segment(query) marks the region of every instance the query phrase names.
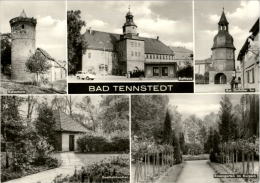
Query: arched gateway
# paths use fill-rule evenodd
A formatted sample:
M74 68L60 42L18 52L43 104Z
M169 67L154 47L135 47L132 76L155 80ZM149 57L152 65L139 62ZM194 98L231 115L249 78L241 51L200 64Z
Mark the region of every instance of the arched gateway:
M216 84L226 84L227 83L227 79L225 74L221 73L219 73L215 75L214 82Z

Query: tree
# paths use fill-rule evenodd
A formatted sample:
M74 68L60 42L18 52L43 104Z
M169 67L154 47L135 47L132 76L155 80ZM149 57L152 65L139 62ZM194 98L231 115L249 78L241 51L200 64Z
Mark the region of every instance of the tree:
M36 81L38 84L39 80L39 76L40 74L44 74L49 70L51 66L48 60L41 52L36 50L34 54L30 56L25 64L27 69L30 73L32 73L36 74Z
M82 100L82 101L76 104L76 107L80 109L83 112L81 113L85 113L86 115L89 119L89 120L92 124L92 130L95 132L96 131L98 126L98 122L96 112L95 106L92 104L91 97L89 96L85 96Z
M110 133L118 131L128 131L129 129L129 98L125 96L120 95L118 96L110 95L112 96L103 96L101 102L100 101L99 121L101 121L102 125L102 130L106 133Z
M51 107L48 106L47 103L42 103L38 108L38 116L36 120L35 125L37 131L39 135L45 138L48 143L54 147L56 147L56 140L55 142L56 134L55 130L56 128L56 124L54 115L52 110Z
M67 106L66 97L68 96L54 96L54 97L51 102L51 108L54 110L63 111L61 112L67 113Z
M10 66L11 64L11 34L9 33L5 33L7 34L1 34L1 44L0 42L1 48L1 66L2 64L1 72L5 74L11 74Z
M3 136L5 142L19 142L19 141L22 137L22 131L24 124L22 123L22 119L19 112L19 108L21 105L23 101L23 98L15 96L2 96L1 99L1 130L2 138Z
M138 136L143 139L148 138L152 139L156 139L161 136L164 121L166 113L168 106L169 99L168 96L156 95L150 95L152 96L146 95L144 96L142 95L131 96L131 122L132 120L131 127L131 131L133 136ZM158 139L159 142L162 139Z
M171 121L170 117L169 110L167 110L165 119L163 129L163 142L166 144L170 144L172 139L171 140L172 136L172 132Z
M81 28L85 26L85 22L82 20L80 15L81 11L78 10L74 11L72 10L67 12L67 28L68 36L67 40L68 48L68 70L69 74L74 74L79 70L81 70L81 64L82 56L86 51L87 47L87 43L85 42L84 38L81 34Z
M219 127L219 131L221 138L222 142L227 142L232 139L234 138L233 123L232 105L228 96L226 95L224 95L221 100L220 103L219 120L220 118Z
M27 104L27 119L30 120L31 120L33 111L34 111L34 108L37 103L37 98L33 96L28 95L28 96L26 100Z

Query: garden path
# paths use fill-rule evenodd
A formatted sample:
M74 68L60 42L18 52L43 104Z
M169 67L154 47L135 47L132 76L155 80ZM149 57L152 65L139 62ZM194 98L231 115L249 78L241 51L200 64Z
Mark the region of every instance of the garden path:
M69 175L73 175L74 171L75 171L75 167L78 169L82 167L84 165L90 164L101 160L108 156L112 156L115 154L79 154L71 152L66 152L68 153L59 153L55 154L56 158L61 160L62 161L62 165L58 168L48 170L34 174L30 175L20 178L5 182L6 183L52 183L55 177L62 174L64 176Z
M216 173L214 171L207 163L208 160L197 160L193 161L186 161L185 165L178 179L177 183L220 183L220 180L216 178L215 178L212 176ZM169 182L165 182L163 183L167 183Z

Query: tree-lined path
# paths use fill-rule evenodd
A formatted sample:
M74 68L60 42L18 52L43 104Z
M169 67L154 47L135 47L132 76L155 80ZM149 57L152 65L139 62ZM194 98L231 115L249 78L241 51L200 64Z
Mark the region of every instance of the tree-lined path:
M194 161L187 161L178 179L177 183L220 183L219 179L216 179L212 176L216 173L214 171L207 163L208 160L198 160Z

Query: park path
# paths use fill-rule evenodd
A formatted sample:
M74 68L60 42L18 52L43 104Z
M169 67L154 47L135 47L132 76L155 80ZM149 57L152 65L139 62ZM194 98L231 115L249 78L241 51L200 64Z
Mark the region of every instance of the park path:
M73 175L75 170L75 168L79 170L82 166L96 162L101 160L109 156L113 156L113 154L79 154L71 152L66 152L68 153L57 153L55 156L56 158L61 160L63 164L59 167L54 169L48 170L34 174L30 175L20 178L5 182L6 183L52 183L55 177L62 174L64 176L69 175Z
M213 178L213 176L215 173L214 171L207 163L208 160L197 160L195 161L186 161L185 165L178 179L177 183L220 183L219 179Z

